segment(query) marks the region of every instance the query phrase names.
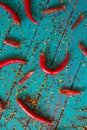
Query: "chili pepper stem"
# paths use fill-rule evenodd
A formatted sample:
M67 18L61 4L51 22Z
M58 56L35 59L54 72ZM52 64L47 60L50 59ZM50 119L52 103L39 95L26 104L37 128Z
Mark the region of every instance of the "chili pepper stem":
M22 24L18 23L18 27L19 26Z

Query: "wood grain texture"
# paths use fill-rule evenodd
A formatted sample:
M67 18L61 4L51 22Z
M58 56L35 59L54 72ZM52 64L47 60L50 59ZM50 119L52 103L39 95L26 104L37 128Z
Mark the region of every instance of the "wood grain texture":
M1 130L9 129L14 130L14 129L21 130L69 130L86 129L87 115L87 106L86 104L87 100L86 96L87 90L86 88L87 84L86 76L87 78L87 59L83 55L78 47L79 41L84 42L85 46L87 46L87 40L86 36L87 32L87 16L84 20L73 32L71 29L72 25L76 20L79 15L84 12L86 15L87 11L87 0L70 0L72 1L66 0L62 0L64 1L58 0L59 1L53 0L38 0L36 1L32 0L31 5L31 9L34 17L39 23L36 27L27 17L25 13L24 8L23 1L17 0L11 0L13 1L8 0L3 2L6 3L14 9L19 15L22 20L21 27L14 24L13 20L7 12L0 8L0 29L1 27L0 36L0 60L5 59L10 57L14 57L26 59L28 63L25 65L11 65L4 68L0 70L0 96L4 101L8 101L7 109L3 112L0 112L1 117L0 120L0 124ZM70 59L68 64L64 70L60 73L56 75L52 76L47 75L40 69L39 64L39 57L41 53L44 49L47 57L47 66L51 66L55 69L64 59L67 51L71 52L70 53ZM23 112L16 102L16 95L26 101L28 106L36 113L50 120L54 121L54 125L51 127L47 125L43 124L32 119ZM67 98L66 96L59 94L58 89L63 87L71 88L73 89L77 88L82 90L85 94L74 97ZM41 13L46 9L53 6L58 5L64 3L67 5L67 10L56 13L48 15L42 15ZM5 37L17 39L21 41L22 45L20 49L16 49L3 44L3 41ZM26 82L22 85L18 85L18 82L27 71L33 70L34 68L35 72L34 75ZM83 120L78 120L78 116L85 116Z

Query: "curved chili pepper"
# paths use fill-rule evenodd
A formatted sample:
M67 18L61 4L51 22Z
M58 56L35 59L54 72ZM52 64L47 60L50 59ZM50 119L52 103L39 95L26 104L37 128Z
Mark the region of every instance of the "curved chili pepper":
M26 64L26 61L21 59L13 58L12 59L8 59L3 61L0 61L0 69L8 65L18 63Z
M83 92L75 90L65 89L61 89L59 90L60 94L64 94L68 96L72 96L76 95L83 94Z
M78 45L83 54L87 57L87 51L82 43L78 43L80 44Z
M0 7L4 8L4 9L10 13L14 20L16 24L20 24L21 21L19 17L15 11L8 6L2 3L0 3Z
M30 4L31 0L24 0L24 5L26 13L28 17L34 24L38 24L34 18L33 17L31 13L30 6Z
M81 14L74 24L73 23L72 30L73 30L80 24L85 17L85 14Z
M46 60L46 57L43 53L40 57L40 68L46 73L52 75L56 74L62 71L66 66L69 60L69 54L68 52L65 59L59 67L53 70L52 69L48 69L46 66L46 62L45 64Z
M53 7L48 9L41 13L44 14L48 14L61 11L61 10L65 10L66 9L66 5L60 5L62 6Z
M9 40L5 39L4 42L6 44L12 46L16 48L19 48L21 46L20 42L12 40Z
M25 111L26 115L27 114L32 118L38 121L42 122L46 124L52 125L54 123L41 117L33 112L26 106L22 100L18 99L17 100L18 105Z
M34 71L31 71L27 73L19 82L20 86L22 84L29 78L33 75Z

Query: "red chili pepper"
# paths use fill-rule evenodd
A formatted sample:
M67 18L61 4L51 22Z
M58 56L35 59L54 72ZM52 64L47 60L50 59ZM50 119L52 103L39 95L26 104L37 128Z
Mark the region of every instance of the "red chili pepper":
M19 48L21 46L20 42L12 40L6 40L8 39L4 40L4 43L8 45L12 46L16 48Z
M4 9L10 13L14 20L16 24L20 24L21 21L19 17L15 11L8 6L2 3L0 3L0 7L4 8Z
M8 59L3 61L0 61L0 69L8 65L18 63L26 64L26 61L21 59L13 58L12 59Z
M19 105L25 112L27 114L32 118L38 121L42 122L46 124L52 125L54 123L41 117L33 112L26 106L22 100L18 99L17 98L17 102Z
M83 54L87 57L87 51L82 43L81 43L78 45Z
M65 89L61 89L59 90L60 94L64 94L68 96L72 96L76 95L83 94L83 92L75 90Z
M61 10L65 10L66 9L66 5L60 5L62 6L53 7L48 9L41 13L44 14L48 14L61 11Z
M28 17L34 24L38 24L34 18L33 17L31 13L30 6L30 4L31 0L24 0L24 5L26 13Z
M0 100L0 108L4 111L6 107L7 103L3 103L1 98Z
M19 84L22 84L29 78L33 75L34 71L31 71L27 73L19 82Z
M40 68L46 73L52 75L56 74L60 72L64 69L67 64L69 60L69 54L68 52L65 59L59 67L53 70L52 69L48 69L46 66L46 62L45 64L46 60L46 57L43 53L40 57Z
M74 24L73 23L72 30L73 30L80 24L85 17L85 14L81 14Z

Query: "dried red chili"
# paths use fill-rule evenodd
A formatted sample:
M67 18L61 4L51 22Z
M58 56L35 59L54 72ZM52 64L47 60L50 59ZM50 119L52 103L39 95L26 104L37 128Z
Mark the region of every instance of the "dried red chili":
M0 98L0 107L2 111L4 111L6 107L7 103L1 101L3 100Z
M65 89L61 89L59 90L60 94L64 94L68 96L72 96L76 95L83 94L83 92L75 90Z
M4 9L10 13L14 20L16 24L20 24L21 21L19 17L15 11L8 6L2 3L0 3L0 7L4 8Z
M72 30L73 30L80 24L85 17L85 14L81 14L74 24L73 23Z
M31 71L27 73L19 82L19 84L22 84L29 78L33 75L34 71Z
M24 5L26 13L28 17L34 24L38 24L34 18L33 17L31 13L30 6L30 4L31 0L24 0Z
M18 105L25 111L26 115L27 114L32 118L38 121L42 122L46 124L52 125L54 123L41 117L33 112L26 106L22 100L18 99L17 100Z
M10 46L12 46L16 48L19 48L21 46L20 42L12 40L5 39L4 42L6 44Z
M87 51L82 43L78 43L80 44L78 45L83 54L87 57Z
M46 66L46 62L45 64L46 60L46 57L43 53L40 57L40 68L46 73L52 75L56 74L62 71L66 66L69 60L69 54L68 52L65 59L59 67L53 70L52 69L48 69Z
M61 11L61 10L65 10L66 9L66 5L59 5L61 6L53 7L48 9L41 13L44 14L48 14Z
M13 58L12 59L8 59L3 61L0 61L0 69L8 65L18 63L26 64L26 61L21 59Z

